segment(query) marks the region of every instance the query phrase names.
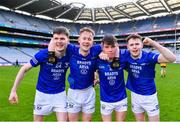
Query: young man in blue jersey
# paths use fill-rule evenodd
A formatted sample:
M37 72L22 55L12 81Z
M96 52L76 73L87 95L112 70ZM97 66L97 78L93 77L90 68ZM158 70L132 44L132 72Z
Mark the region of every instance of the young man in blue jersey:
M129 51L126 52L124 56L126 57L127 65L128 77L126 86L131 92L132 112L133 110L134 116L135 114L136 121L145 121L145 112L147 112L149 120L150 121L159 121L159 105L158 101L156 88L154 79L155 77L155 67L156 63L160 63L164 62L169 63L174 62L176 59L175 55L168 49L162 46L158 43L149 38L145 38L142 42L142 38L139 34L134 34L127 37L127 47ZM160 52L160 54L154 54L156 53L142 51L143 45L143 44L147 46L151 46Z
M93 86L95 67L95 61L101 51L101 45L93 46L94 41L93 39L94 35L94 31L92 29L85 27L80 30L80 34L78 40L79 46L71 45L69 44L66 51L70 53L70 73L68 77L68 82L69 80L70 87L68 91L68 113L69 121L78 121L80 112L82 112L82 121L91 121L92 119L92 114L95 110L95 92Z
M67 69L69 66L69 57L67 53L64 52L66 52L66 48L69 40L69 31L64 27L58 27L53 30L53 35L52 40L54 41L55 45L55 53L53 58L53 56L48 58L49 54L48 49L44 49L35 54L35 56L31 59L29 63L25 64L20 70L17 75L10 93L9 100L11 104L15 104L18 103L18 97L16 92L19 85L23 78L25 73L31 69L33 67L40 65L40 68L38 80L36 88L36 92L34 104L34 121L43 121L43 116L46 115L50 114L52 112L56 112L57 120L58 121L67 121L67 104L65 88L65 77Z
M98 59L97 62L97 68L99 76L100 84L100 96L101 102L100 100L101 106L101 112L102 118L104 122L108 122L112 121L112 112L115 111L116 121L125 121L126 114L127 108L127 98L125 86L123 68L124 70L125 64L124 59L122 59L126 57L121 57L121 52L119 58L115 57L116 56L117 46L115 45L118 45L117 40L114 36L110 35L105 35L102 40L102 49L104 53L108 55L109 59L110 60L104 60Z

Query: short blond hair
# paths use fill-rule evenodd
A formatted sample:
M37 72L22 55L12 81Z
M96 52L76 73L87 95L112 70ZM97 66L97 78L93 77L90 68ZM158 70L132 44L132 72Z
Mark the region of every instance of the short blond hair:
M80 34L86 31L87 32L93 33L92 34L94 37L95 35L95 34L94 30L88 27L83 27L82 29L81 27L79 34Z

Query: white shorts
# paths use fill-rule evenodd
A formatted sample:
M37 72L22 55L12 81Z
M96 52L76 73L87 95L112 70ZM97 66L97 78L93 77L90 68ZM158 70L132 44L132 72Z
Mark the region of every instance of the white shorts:
M54 94L46 94L41 92L37 90L36 91L36 92L34 104L34 114L37 115L48 115L53 112L67 112L67 105L66 92L64 91L60 93Z
M81 90L77 90L71 89L69 88L67 97L68 105L68 112L71 113L77 113L81 111L85 113L90 114L94 112L95 110L95 91L93 87L89 87L89 88Z
M127 98L126 98L122 100L117 102L111 103L101 101L101 114L106 115L108 115L112 114L113 110L117 111L115 112L120 112L127 111L127 106L128 108L127 102Z
M159 115L159 106L158 102L157 93L156 93L152 95L147 95L149 96L137 94L133 92L131 92L131 97L132 107L132 111L135 113L142 113L146 111L148 115L148 116L152 116Z

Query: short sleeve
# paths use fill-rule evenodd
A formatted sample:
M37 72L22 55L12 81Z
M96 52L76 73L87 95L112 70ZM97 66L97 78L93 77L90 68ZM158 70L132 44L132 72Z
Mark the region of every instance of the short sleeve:
M30 60L30 64L34 67L38 66L43 60L43 51L39 51L39 52L35 54L33 58Z
M78 47L77 46L72 44L68 44L67 48L66 52L67 50L67 53L71 56L74 52L75 54L75 51Z
M150 52L148 54L148 61L152 63L158 63L158 60L159 54Z
M102 49L102 46L99 44L94 45L91 49L91 52L95 55L93 56L97 56L101 53Z

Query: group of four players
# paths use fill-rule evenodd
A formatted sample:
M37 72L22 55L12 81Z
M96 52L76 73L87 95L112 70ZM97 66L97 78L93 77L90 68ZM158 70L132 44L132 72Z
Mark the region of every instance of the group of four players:
M16 92L19 85L24 76L25 73L33 67L40 65L40 68L38 80L36 88L36 92L34 104L34 121L43 121L43 116L51 113L52 112L56 112L57 121L78 121L80 112L82 112L82 121L92 121L92 115L95 111L95 91L93 86L98 80L95 74L96 70L99 76L101 112L103 121L112 121L111 115L113 111L115 111L116 121L125 121L127 108L127 101L126 86L131 92L132 110L135 116L136 121L145 121L145 111L148 115L149 121L159 121L159 108L154 78L155 78L155 67L156 63L167 62L167 63L176 61L175 55L168 49L149 38L142 39L141 35L133 34L127 37L127 49L119 49L117 39L111 35L105 35L101 41L101 45L93 45L94 41L93 38L95 34L92 29L85 27L80 30L78 41L79 45L74 45L69 43L69 32L67 28L63 27L58 27L53 30L53 36L47 49L44 49L35 54L35 55L30 61L30 62L22 66L15 79L9 98L10 104L18 103L18 97ZM148 45L153 47L161 53L158 54L142 51L143 45ZM69 67L70 69L70 73L68 77L69 87L67 94L65 90L66 72ZM128 72L127 84L125 85L123 69Z

